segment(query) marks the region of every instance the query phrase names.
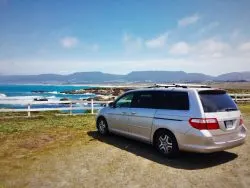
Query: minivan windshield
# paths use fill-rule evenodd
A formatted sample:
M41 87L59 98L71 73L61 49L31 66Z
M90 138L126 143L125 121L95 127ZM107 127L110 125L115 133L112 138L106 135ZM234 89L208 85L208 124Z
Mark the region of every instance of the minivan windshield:
M203 106L204 112L220 112L233 111L237 111L238 109L235 103L232 99L225 91L221 90L206 90L198 92Z

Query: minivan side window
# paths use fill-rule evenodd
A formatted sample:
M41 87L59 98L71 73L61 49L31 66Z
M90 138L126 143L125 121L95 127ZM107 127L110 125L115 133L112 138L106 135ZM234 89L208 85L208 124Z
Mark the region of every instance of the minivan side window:
M158 99L157 100L157 107L160 109L177 110L189 110L189 99L188 94L187 92L171 91L163 91L158 93L159 95Z
M154 99L154 92L148 91L144 91L140 92L136 92L133 100L131 106L133 108L154 108L155 105L154 104L153 97Z
M127 94L118 99L115 103L115 107L120 108L118 107L122 108L120 107L128 108L132 105L131 104L134 94L132 93L128 93L130 94Z

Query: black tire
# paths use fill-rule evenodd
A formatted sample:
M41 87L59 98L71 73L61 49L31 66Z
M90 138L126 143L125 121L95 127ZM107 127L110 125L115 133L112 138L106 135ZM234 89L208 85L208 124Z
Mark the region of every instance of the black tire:
M174 135L170 131L164 130L160 130L162 131L157 132L155 139L155 144L154 144L156 148L162 155L166 157L171 158L177 157L179 153L179 149L177 141Z
M108 135L109 133L107 121L106 122L105 118L101 118L103 117L99 118L98 117L97 124L97 128L98 132L102 135Z

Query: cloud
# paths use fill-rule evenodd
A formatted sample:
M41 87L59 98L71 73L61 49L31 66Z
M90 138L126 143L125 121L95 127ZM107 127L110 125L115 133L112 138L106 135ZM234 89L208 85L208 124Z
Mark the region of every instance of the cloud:
M240 50L238 51L245 52L249 52L250 54L250 42L246 42L241 44L240 44L238 48Z
M208 32L219 26L221 24L218 22L213 22L205 26L198 31L200 34Z
M92 60L88 60L81 57L68 60L58 56L57 59L19 59L0 60L0 64L2 65L2 72L6 74L25 74L56 73L64 74L79 71L99 71L118 74L125 74L135 70L139 71L148 70L164 70L175 71L182 70L188 72L199 72L207 74L216 75L223 73L237 71L244 71L249 70L250 58L250 53L244 53L250 51L250 41L236 45L232 45L217 38L210 38L193 43L189 43L186 41L181 41L173 44L169 49L169 53L174 56L163 56L166 58L158 58L159 54L150 57L150 53L146 54L142 57L135 57L129 56L129 58L125 57L113 58L112 56L104 59L96 56L96 61ZM141 38L130 36L132 35L124 35L123 41L130 44L137 44L138 39L143 40ZM100 48L96 43L88 46L88 50L95 50ZM142 41L138 43L142 46ZM180 55L186 55L183 57ZM49 66L43 66L45 65L51 65Z
M100 47L98 44L94 44L91 46L91 50L94 52L95 52L99 51Z
M157 37L150 40L145 41L145 43L146 47L151 48L163 48L166 44L168 37L168 33L165 33Z
M185 27L192 24L196 23L200 18L201 17L197 14L194 14L194 15L186 17L183 18L178 21L178 26L181 27Z
M234 29L230 36L231 39L234 40L235 40L239 39L241 31L240 29Z
M222 54L230 50L230 48L231 48L229 44L212 38L210 39L204 40L197 43L194 48L197 53L204 55L211 55L218 56L218 54Z
M126 33L125 33L122 38L122 41L124 45L127 52L131 53L141 50L143 46L143 39L139 37L135 37Z
M79 60L73 59L68 60L62 59L53 59L49 60L35 59L31 59L0 61L0 63L2 66L2 72L6 74L29 74L52 73L64 73L62 74L84 71L99 71L117 74L125 74L135 70L139 71L144 70L160 70L177 71L182 70L188 72L198 72L207 74L216 75L227 72L244 71L249 70L249 62L250 64L249 56L240 54L229 54L220 58L216 58L200 57L199 54L195 54L184 58L177 57L167 58L158 58L136 59L130 60L112 59L108 59L104 60L102 59L95 61L91 60L77 59ZM14 64L10 64L10 62L18 62ZM49 66L43 66L45 65L51 65Z
M75 37L65 37L61 39L60 42L62 46L62 47L67 48L72 48L76 46L79 42L77 38Z
M146 40L144 40L140 37L136 37L127 33L125 33L122 38L122 41L125 47L126 51L130 53L137 52L143 49L143 47L146 47L152 49L162 48L166 46L167 41L168 37L168 33L164 33L152 39Z
M209 38L211 39L202 40L198 42L193 44L189 44L185 42L179 42L172 45L169 50L169 53L173 55L189 55L203 57L218 58L223 56L224 54L229 52L231 48L231 47L229 44L213 38Z
M82 41L81 45L79 45L80 41L75 37L65 37L60 40L60 43L63 48L67 48L68 49L73 48L77 46L83 50L86 51L90 51L95 52L99 51L100 46L98 44L94 43L95 44L87 43L83 43Z
M171 53L169 54L180 55L184 55L189 53L191 48L186 42L179 42L173 45L172 46L169 51Z

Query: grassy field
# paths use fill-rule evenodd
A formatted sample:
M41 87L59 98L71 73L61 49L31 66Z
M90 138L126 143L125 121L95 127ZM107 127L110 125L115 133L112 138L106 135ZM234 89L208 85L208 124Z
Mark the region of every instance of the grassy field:
M6 118L0 117L0 168L1 166L0 175L0 187L4 185L5 180L12 177L19 176L21 174L29 173L29 170L25 166L29 167L29 164L35 157L47 152L52 151L56 148L61 148L69 146L77 140L86 145L89 140L87 135L87 131L95 129L95 117L92 115L70 116L55 116L54 113L49 112L35 113L36 117L28 118L24 117L12 118ZM16 115L20 116L27 115L23 113L17 113ZM5 117L8 116L8 114L4 114Z
M51 147L66 143L67 144L74 140L81 139L83 142L85 137L83 135L87 130L91 130L95 128L94 123L95 125L94 116L92 115L70 116L56 116L52 113L40 113L39 116L31 118L22 117L16 118L0 118L0 155L1 159L11 159L17 156L21 155L27 155L47 149Z
M112 175L114 168L118 168L118 162L125 165L119 168L124 168L120 173L138 173L139 171L134 167L130 167L136 160L138 168L143 168L143 165L151 165L158 171L166 173L181 173L175 168L183 165L183 161L167 162L163 162L161 158L158 158L158 154L153 152L150 146L114 136L109 141L98 137L95 131L95 117L92 115L70 116L56 116L52 113L37 113L37 117L29 118L6 118L0 117L0 187L38 187L42 186L51 187L69 187L67 186L86 187L80 184L81 180L74 178L78 172L74 171L77 169L82 172L83 169L88 169L91 173L82 175L87 187L102 186L101 182L95 182L86 178L91 175L98 176L103 180L108 181L103 187L113 186L117 185L112 181L121 181L123 174L118 177L114 176L109 177L109 182L106 176L100 174L105 173ZM236 158L237 162L232 162L233 165L240 163L244 164L245 159L246 165L250 164L249 152L250 150L249 144L243 149L233 150L237 152L247 151L244 158L237 158L236 155L225 153L218 157L218 160L225 161L220 157L230 158L230 161ZM247 123L250 123L250 105L244 104L240 108ZM213 167L215 174L227 170L231 170L231 165L224 166L219 163ZM193 158L197 159L198 155L192 155L187 164L185 160L183 169L196 169L197 162L192 167ZM191 181L187 185L201 185L198 180L192 178L186 171L183 175L186 181ZM68 170L69 169L68 175L62 175L68 181L63 184L57 184L64 181L59 178L62 170ZM239 173L246 173L250 176L249 166ZM205 161L210 159L203 156L204 163L201 164L202 168L207 165ZM127 184L117 183L123 187L128 186L130 179L127 179ZM143 182L137 182L132 177L131 181L140 185L144 185ZM100 159L107 158L107 164ZM51 183L49 184L44 184L43 180ZM165 182L159 181L157 186ZM216 156L212 156L213 160L216 160ZM231 187L239 184L233 183ZM147 154L151 150L153 154ZM91 160L92 166L88 166ZM117 160L112 162L112 158ZM145 175L150 177L150 173ZM211 182L206 186L211 186ZM212 170L207 173L213 173ZM144 178L138 175L138 178ZM161 164L161 166L153 166ZM82 164L82 169L79 169ZM216 168L220 169L217 172ZM98 178L93 178L98 181ZM199 173L206 173L202 171ZM51 180L51 173L53 175Z

